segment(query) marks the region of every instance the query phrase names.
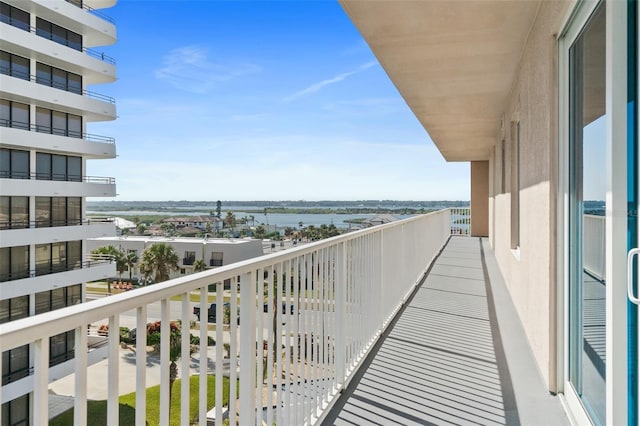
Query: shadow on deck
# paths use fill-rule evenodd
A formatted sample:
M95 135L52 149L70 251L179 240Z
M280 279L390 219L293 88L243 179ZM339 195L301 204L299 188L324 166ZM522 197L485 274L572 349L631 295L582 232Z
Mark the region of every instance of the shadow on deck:
M350 425L376 424L381 425L453 424L508 425L531 424L560 425L569 424L558 398L550 395L544 386L518 319L487 243L477 238L452 237L422 283L371 352L364 365L343 393L323 424ZM503 322L509 322L506 332L500 330L498 318Z

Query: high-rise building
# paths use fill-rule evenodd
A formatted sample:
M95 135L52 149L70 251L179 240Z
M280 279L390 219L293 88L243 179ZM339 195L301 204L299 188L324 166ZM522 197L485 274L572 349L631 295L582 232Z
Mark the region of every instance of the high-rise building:
M111 45L117 40L114 22L97 10L115 5L116 0L2 0L0 7L0 324L85 301L84 283L114 274L115 265L90 259L86 247L86 238L116 234L113 223L87 220L85 212L86 197L115 197L114 178L87 176L87 161L115 158L115 142L113 138L89 134L87 128L90 122L115 120L116 114L114 98L93 92L93 86L113 82L117 76L114 59L94 50L96 46ZM2 419L10 424L28 424L31 408L30 397L34 384L29 374L33 361L33 344L2 352ZM49 355L50 381L72 372L74 352L74 331L51 337Z

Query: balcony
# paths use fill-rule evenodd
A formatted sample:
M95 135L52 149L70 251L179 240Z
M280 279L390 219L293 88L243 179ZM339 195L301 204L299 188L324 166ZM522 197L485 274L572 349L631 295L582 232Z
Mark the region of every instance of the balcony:
M17 78L21 80L35 82L42 85L84 96L113 104L115 104L115 99L109 96L90 91L68 84L59 83L50 78L43 78L33 75L10 69L6 67L0 67L0 74Z
M67 241L88 239L89 238L97 238L115 235L116 233L115 224L112 218L91 218L93 219L61 220L43 220L31 221L18 219L10 220L0 220L0 229L3 233L0 242L0 247L7 247L48 243L60 241L62 233Z
M106 381L107 424L117 424L120 390L134 388L137 407L146 407L146 387L160 384L160 424L169 424L169 341L179 342L178 371L199 375L199 411L196 419L189 418L189 386L179 387L181 425L196 420L206 425L207 410L207 375L214 374L216 424L222 424L223 409L228 412L230 424L256 424L256 416L268 424L377 423L393 424L458 422L503 423L520 419L523 423L568 424L557 399L545 392L517 320L513 322L515 311L502 284L490 251L480 239L450 236L452 224L449 209L367 229L55 311L0 325L0 352L29 343L35 345L34 366L33 422L40 425L48 421L49 382L48 337L75 328L77 336L83 336L88 324L104 323L113 331L124 325L137 328L135 355L123 364L118 333L109 333ZM223 303L217 303L215 330L210 335L218 342L228 342L228 347L201 345L195 354L190 355L190 335L184 331L178 341L170 338L170 321L191 324L194 304L207 311L210 285L230 303L227 314ZM76 358L73 385L75 424L87 424L87 401L93 390L85 356ZM147 373L146 324L160 320L159 365L157 383ZM205 326L189 331L205 342L210 333ZM223 407L223 389L238 397ZM83 355L88 342L78 337L75 348ZM145 424L146 411L137 409L136 424ZM197 293L200 302L190 302Z
M115 196L115 179L111 177L81 176L55 176L45 179L38 174L34 173L20 173L2 172L0 175L0 185L3 190L3 195L10 196L17 196L27 193L34 196L66 196L70 197L79 196L95 196L99 197L108 196L106 197Z

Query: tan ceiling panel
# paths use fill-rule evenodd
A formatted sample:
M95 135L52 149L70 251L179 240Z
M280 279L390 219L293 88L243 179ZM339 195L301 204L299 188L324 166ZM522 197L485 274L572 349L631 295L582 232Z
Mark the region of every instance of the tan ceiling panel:
M486 160L500 133L500 121L527 37L540 4L540 0L482 1L478 0L378 1L340 0L343 8L359 30L408 105L429 134L447 161L465 161Z

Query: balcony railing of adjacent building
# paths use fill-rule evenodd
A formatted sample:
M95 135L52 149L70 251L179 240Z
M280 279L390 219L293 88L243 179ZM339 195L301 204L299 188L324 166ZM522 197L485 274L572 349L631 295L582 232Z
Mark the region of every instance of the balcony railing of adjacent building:
M117 64L116 63L115 59L101 52L88 48L82 46L82 43L60 37L48 31L39 28L33 27L19 19L15 19L9 16L4 15L0 15L0 21L7 24L55 42L62 45L69 47L75 50L80 51L92 57L113 65Z
M210 284L228 303L228 315L223 310L227 304L217 303L215 341L229 341L228 351L220 344L215 346L210 360L206 345L201 345L198 354L201 361L196 367L199 377L199 425L206 425L207 401L207 374L215 374L216 424L222 424L223 389L233 396L227 407L231 424L256 424L256 416L271 424L313 424L321 421L341 391L351 379L374 344L422 278L450 235L450 211L444 210L370 228L172 280L124 293L0 325L0 352L33 343L34 382L33 407L33 424L46 424L48 420L48 369L49 337L75 328L75 424L87 424L87 383L86 330L88 324L106 321L110 330L119 330L121 313L136 311L136 406L146 408L147 308L149 304L160 303L160 363L162 373L160 387L160 424L169 424L169 390L170 340L170 321L177 320L189 325L193 319L190 295L198 291L200 311L207 311ZM119 413L119 333L109 333L107 424L117 424ZM182 333L179 343L181 355L179 370L188 373L193 366L189 333ZM180 386L180 424L189 424L189 386ZM138 408L135 415L137 424L145 424L146 411ZM230 366L228 384L223 387L223 364ZM170 316L171 303L179 305L179 319ZM199 327L200 342L207 342L207 327ZM210 361L216 362L212 372L207 366ZM182 301L170 301L178 295ZM281 305L292 307L283 311Z
M460 235L469 236L471 228L471 210L468 206L463 208L451 208L451 235Z
M99 17L104 20L113 24L115 24L115 22L112 18L97 10L92 8L89 6L83 3L83 1L79 0L66 0L67 2L85 10L90 13Z
M186 266L192 266L195 262L195 258L188 257L188 258L186 257L182 259L182 264Z
M112 259L107 256L97 255L91 255L90 259L84 261L78 260L76 261L67 259L63 261L56 262L52 261L42 262L36 262L35 269L30 269L26 267L22 269L12 270L8 272L0 273L0 282L5 282L34 277L82 269L86 269L102 265L106 263L111 263Z
M0 74L8 75L22 80L35 82L40 84L83 96L112 104L115 104L115 99L112 97L98 93L86 90L76 86L57 82L52 79L39 77L38 76L29 74L18 70L14 70L6 67L0 67Z
M0 178L32 180L42 180L66 182L77 182L101 184L107 184L111 185L115 184L115 178L111 177L84 176L78 175L49 174L45 174L33 172L24 172L0 171Z
M0 230L24 229L56 227L77 226L87 226L108 223L114 223L114 219L106 217L94 217L90 219L68 219L64 220L46 219L35 220L35 221L23 219L4 220L0 220Z
M84 140L88 142L97 142L115 144L115 138L86 133L78 132L72 130L56 128L51 126L44 126L35 124L31 124L14 120L0 119L0 127L7 127L56 135L76 138Z

